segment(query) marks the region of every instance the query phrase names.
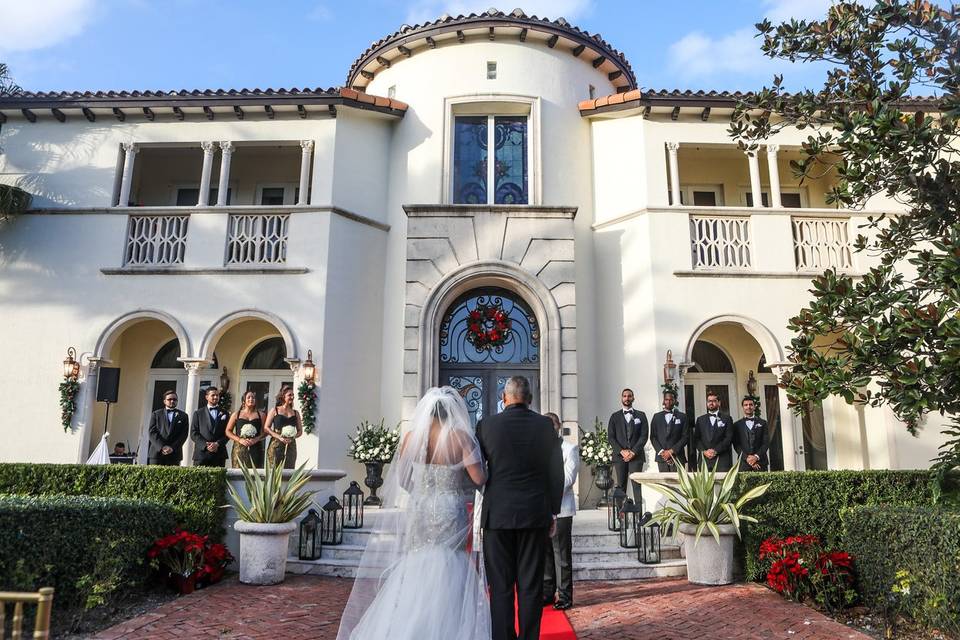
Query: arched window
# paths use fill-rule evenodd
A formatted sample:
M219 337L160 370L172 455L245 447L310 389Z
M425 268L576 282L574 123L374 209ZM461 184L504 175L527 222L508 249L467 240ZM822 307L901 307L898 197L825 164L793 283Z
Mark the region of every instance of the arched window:
M243 369L267 369L288 370L289 366L285 360L287 356L283 339L280 337L266 338L252 348L245 358L243 364Z
M692 357L696 365L689 370L690 372L701 373L733 373L733 368L732 364L722 350L713 344L699 339L695 344L693 350Z
M539 328L534 313L514 294L504 289L483 289L470 292L453 303L441 322L439 340L440 366L447 364L535 364L539 362Z
M183 369L183 363L178 360L180 356L180 347L179 340L174 338L163 345L156 353L151 363L151 369ZM216 354L214 354L213 361L208 368L215 369L219 369Z
M758 363L757 368L757 373L772 373L771 369L767 365L765 355L762 355Z

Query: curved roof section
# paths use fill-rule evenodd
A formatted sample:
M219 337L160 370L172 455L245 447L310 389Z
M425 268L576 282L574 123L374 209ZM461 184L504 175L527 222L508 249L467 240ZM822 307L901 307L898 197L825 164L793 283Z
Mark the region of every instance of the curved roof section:
M540 43L544 46L565 50L603 72L618 91L628 91L637 87L636 78L626 57L597 34L591 34L569 24L563 17L553 20L526 15L522 10L516 9L509 13L491 9L483 13L454 16L445 15L437 20L420 25L404 25L397 31L375 42L355 60L348 73L345 86L363 90L379 71L412 56L421 51L442 45L463 43L472 40L516 39L523 42Z

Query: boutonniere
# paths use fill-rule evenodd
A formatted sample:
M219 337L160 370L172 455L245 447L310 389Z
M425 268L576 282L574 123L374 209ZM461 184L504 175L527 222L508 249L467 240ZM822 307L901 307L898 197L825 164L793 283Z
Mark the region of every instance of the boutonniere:
M724 421L718 419L716 424L718 428L722 428L726 426Z
M641 422L640 418L634 418L633 422L635 423L633 424L639 424Z

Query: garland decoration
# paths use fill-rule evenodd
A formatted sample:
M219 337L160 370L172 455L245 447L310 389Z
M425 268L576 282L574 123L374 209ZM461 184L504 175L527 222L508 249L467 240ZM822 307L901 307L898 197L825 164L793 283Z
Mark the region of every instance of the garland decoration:
M220 399L218 405L219 410L227 414L231 413L232 405L232 394L225 389L220 390Z
M72 418L76 410L76 397L80 388L80 384L75 377L67 377L59 385L61 416L61 422L65 433L70 430L72 422Z
M312 381L304 380L298 387L297 395L300 406L301 417L304 432L310 434L314 430L316 418L316 400L315 385Z
M499 303L490 305L482 303L478 303L476 308L470 312L467 339L478 351L495 348L505 344L509 336L511 322Z

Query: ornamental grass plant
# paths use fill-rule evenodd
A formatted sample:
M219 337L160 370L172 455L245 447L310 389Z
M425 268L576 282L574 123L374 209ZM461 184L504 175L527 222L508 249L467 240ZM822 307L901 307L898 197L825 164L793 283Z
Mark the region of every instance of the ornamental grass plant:
M265 469L261 471L248 462L241 461L240 469L244 479L244 496L232 485L228 484L228 492L231 504L236 510L240 520L253 523L282 523L291 522L310 506L315 491L304 489L310 478L306 470L307 462L295 469L287 481L283 479L284 468L268 458Z
M707 464L707 460L702 455L698 471L689 472L680 464L677 468L678 487L674 488L661 483L645 481L642 484L666 497L668 502L653 515L652 521L672 530L678 530L681 523L696 526L694 543L698 542L704 530L709 530L719 545L720 541L719 525L732 525L739 538L741 521L758 522L755 518L743 514L742 510L747 504L763 495L769 487L769 483L753 487L734 500L734 490L739 472L739 458L734 462L732 470L727 472L719 489L715 489L716 471Z

